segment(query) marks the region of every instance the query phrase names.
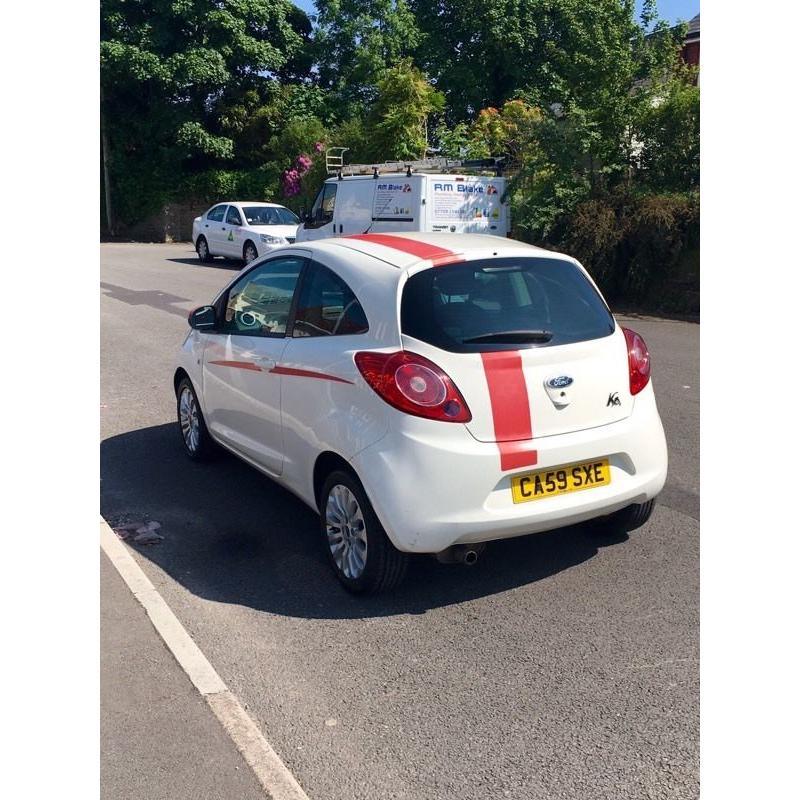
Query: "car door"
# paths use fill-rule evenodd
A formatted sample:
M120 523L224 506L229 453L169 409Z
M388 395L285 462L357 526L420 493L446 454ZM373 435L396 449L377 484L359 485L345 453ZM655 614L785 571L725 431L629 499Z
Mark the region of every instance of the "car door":
M238 208L231 204L228 208L223 226L222 236L225 255L234 258L241 258L243 253L243 247L246 236L241 214Z
M336 235L334 220L334 212L336 200L337 188L337 182L325 182L316 198L309 218L302 225L302 236L297 236L300 241L327 238Z
M369 327L365 312L355 293L342 277L324 265L312 260L305 270L298 294L291 335L281 360L282 382L282 420L287 458L285 466L287 482L296 477L301 483L304 475L310 474L320 442L334 443L337 452L347 458L385 433L385 417L376 418L355 405L354 386L358 373L353 360L354 351L371 346L366 337Z
M205 235L209 246L209 250L212 255L225 255L226 253L223 241L223 233L222 229L227 208L227 204L221 204L214 207L207 212L206 217L201 224L201 233Z
M246 271L218 301L219 321L214 332L209 333L203 356L203 393L208 426L216 437L241 456L275 475L280 475L283 467L283 444L280 413L281 373L275 370L287 343L286 334L291 318L295 292L300 274L307 260L307 254L300 252L260 262Z

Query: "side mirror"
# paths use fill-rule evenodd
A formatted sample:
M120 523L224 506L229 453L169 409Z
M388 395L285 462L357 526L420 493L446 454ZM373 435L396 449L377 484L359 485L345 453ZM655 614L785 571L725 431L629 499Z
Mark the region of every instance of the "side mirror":
M189 324L192 329L199 330L213 330L216 326L216 309L211 305L206 305L198 308L190 312L188 319Z

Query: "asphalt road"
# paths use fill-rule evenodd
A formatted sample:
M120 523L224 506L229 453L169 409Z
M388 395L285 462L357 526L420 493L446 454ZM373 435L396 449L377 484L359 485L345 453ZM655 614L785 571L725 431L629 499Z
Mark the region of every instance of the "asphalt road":
M345 594L324 561L315 515L294 497L231 456L202 466L185 459L174 420L173 355L187 330L186 311L210 300L239 267L234 263L199 264L188 245L105 245L101 252L102 397L101 512L111 524L138 519L160 521L165 540L133 551L139 563L313 800L412 798L459 800L517 799L691 798L698 797L699 747L699 325L649 318L623 320L645 337L653 358L654 383L671 453L669 480L649 525L630 535L600 540L580 529L568 529L492 544L474 568L442 565L427 557L414 560L405 584L392 595L361 599Z

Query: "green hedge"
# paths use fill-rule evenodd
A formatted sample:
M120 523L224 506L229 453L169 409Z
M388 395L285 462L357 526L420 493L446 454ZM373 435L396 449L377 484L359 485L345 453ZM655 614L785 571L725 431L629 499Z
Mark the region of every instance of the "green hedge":
M699 313L699 243L700 221L699 194L673 194L634 196L619 194L606 199L585 201L560 222L547 244L575 256L586 266L610 302L620 308L694 315Z
M210 170L192 175L184 179L178 191L181 199L189 197L205 201L210 204L226 199L241 199L265 201L279 198L281 169L275 163L268 163L263 166L248 170Z

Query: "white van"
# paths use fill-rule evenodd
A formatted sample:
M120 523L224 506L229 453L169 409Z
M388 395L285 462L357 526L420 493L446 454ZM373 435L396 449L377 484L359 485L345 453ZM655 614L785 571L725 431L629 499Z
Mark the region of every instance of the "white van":
M450 174L409 174L401 171L393 174L356 175L331 177L325 181L310 212L298 229L297 242L343 235L388 232L436 232L477 233L507 236L510 229L509 205L502 200L506 187L506 178Z

